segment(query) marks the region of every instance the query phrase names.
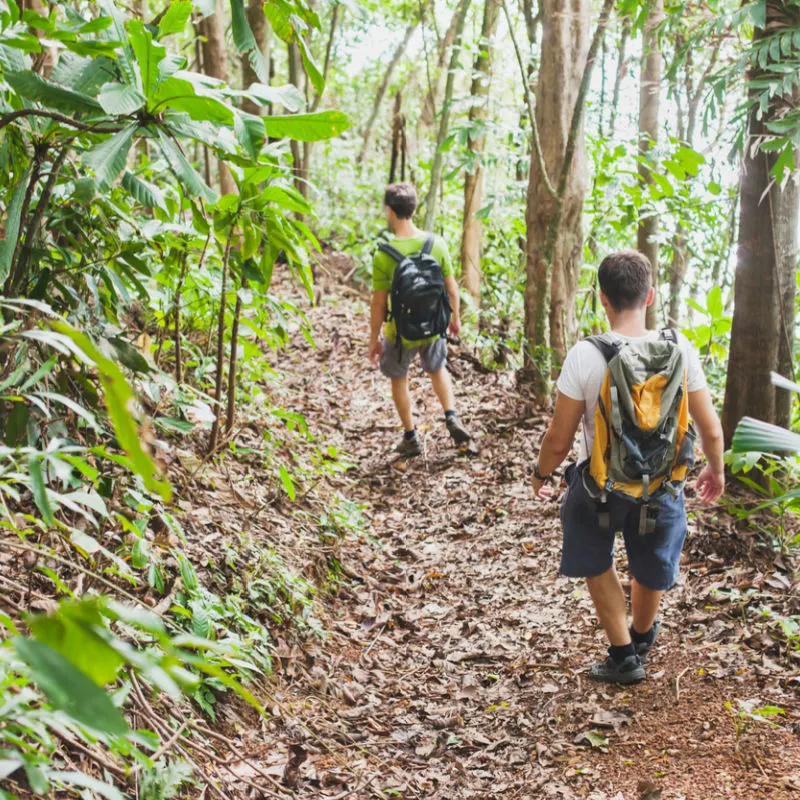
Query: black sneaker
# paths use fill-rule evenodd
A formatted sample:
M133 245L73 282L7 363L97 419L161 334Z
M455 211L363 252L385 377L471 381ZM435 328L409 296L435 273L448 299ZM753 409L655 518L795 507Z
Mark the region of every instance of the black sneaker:
M395 447L394 452L398 455L404 457L414 457L421 454L421 449L418 435L409 439L404 437L400 443Z
M460 445L465 444L471 441L472 437L468 431L462 425L457 416L453 415L446 418L446 425L451 437L456 445Z
M641 660L638 655L628 656L622 662L618 663L609 655L605 661L592 666L588 674L589 678L596 681L609 683L630 684L641 682L647 677Z
M634 632L632 624L630 630L632 639L636 652L643 664L645 663L649 654L650 650L657 640L660 631L661 623L659 618L656 618L652 627L653 637L650 642L637 642L634 638Z

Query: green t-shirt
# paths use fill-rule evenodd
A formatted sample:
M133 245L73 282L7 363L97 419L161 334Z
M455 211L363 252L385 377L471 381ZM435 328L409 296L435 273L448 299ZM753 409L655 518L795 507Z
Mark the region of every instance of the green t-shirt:
M379 250L373 256L373 274L372 285L373 291L385 291L390 292L394 273L397 263L391 256ZM412 238L393 238L388 243L404 255L409 255L420 252L424 244L426 234L424 232ZM440 264L444 278L452 275L452 270L448 249L442 237L435 236L431 254ZM430 337L425 339L410 341L402 338L402 345L407 348L423 346L434 341L439 337ZM396 327L393 319L385 323L384 334L391 342L396 339Z

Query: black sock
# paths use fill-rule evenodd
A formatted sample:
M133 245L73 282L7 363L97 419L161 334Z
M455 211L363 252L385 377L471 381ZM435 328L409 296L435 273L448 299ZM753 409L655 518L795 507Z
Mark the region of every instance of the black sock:
M622 663L627 657L636 655L635 647L633 643L622 646L615 646L611 645L608 649L609 654L614 661L618 664Z
M404 432L404 439L407 440L411 440L415 438L417 434L416 429L413 429L409 431L408 430Z
M456 417L456 412L453 410L447 410L449 411L445 411L445 421Z
M632 625L630 630L633 641L636 644L652 644L655 638L655 624L645 633L639 633Z

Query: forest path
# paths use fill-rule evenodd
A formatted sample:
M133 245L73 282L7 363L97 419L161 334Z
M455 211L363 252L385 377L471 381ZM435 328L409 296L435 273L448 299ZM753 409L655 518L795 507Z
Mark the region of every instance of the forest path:
M347 570L360 576L333 604L327 640L305 653L284 653L271 721L245 740L245 753L290 790L287 795L306 798L556 798L633 799L798 797L800 746L797 735L800 706L785 673L770 657L741 643L749 635L728 606L710 604L707 587L753 584L756 564L745 567L733 560L728 523L693 520L681 581L666 603L663 635L648 667L648 681L633 688L597 685L586 679L586 668L604 654L603 638L583 584L558 576L560 539L557 503L534 500L529 485L529 469L546 420L515 390L512 373L480 371L469 356L451 347L450 360L462 418L479 437L481 455L471 459L453 449L428 381L415 365L411 386L425 454L411 461L393 461L390 451L399 437L387 384L366 360L367 300L342 280L350 265L339 256L327 259L328 274L319 277L321 303L310 311L318 347L314 350L298 337L288 362L280 355L286 396L303 397L301 409L318 436L352 454L350 497L364 504L369 533L377 541L349 544L342 556ZM724 705L739 699L786 708L780 727L754 722L737 741L735 717Z

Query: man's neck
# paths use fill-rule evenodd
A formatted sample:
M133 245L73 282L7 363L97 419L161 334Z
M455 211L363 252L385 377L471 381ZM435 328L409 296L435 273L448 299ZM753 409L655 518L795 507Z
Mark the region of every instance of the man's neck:
M609 323L612 331L621 335L636 338L645 336L648 332L646 325L645 309L633 309L609 314Z
M419 232L413 223L410 219L399 219L395 222L395 226L393 232L397 238L413 238L419 234Z

